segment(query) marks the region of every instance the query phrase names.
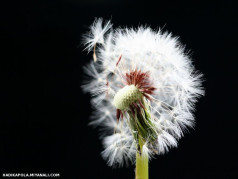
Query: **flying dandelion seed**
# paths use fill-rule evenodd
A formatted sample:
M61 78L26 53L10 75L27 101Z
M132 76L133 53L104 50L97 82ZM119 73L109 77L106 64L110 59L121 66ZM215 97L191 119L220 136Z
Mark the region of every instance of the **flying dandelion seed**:
M201 84L202 75L195 70L189 57L184 48L180 43L177 38L172 36L171 33L163 33L160 31L154 31L148 27L117 29L113 30L110 21L106 22L104 28L102 19L96 19L91 27L91 31L84 37L86 49L94 51L94 60L85 69L88 78L82 87L87 92L92 93L92 104L95 108L91 124L102 127L105 131L102 135L105 149L102 153L103 158L107 160L109 166L121 166L135 161L136 154L147 158L157 154L165 154L171 147L177 147L177 141L182 137L184 132L188 127L192 127L194 123L194 118L192 113L194 109L194 104L200 96L204 94Z

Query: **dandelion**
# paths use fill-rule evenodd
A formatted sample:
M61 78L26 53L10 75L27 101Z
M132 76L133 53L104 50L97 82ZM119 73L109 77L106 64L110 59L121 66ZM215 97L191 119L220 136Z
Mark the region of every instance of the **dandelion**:
M136 178L148 179L148 160L155 155L163 154L173 147L177 147L177 142L183 135L186 130L194 125L194 118L192 113L194 110L194 104L200 96L205 93L201 85L202 74L197 72L192 64L190 57L185 51L184 47L179 42L177 37L173 37L171 33L164 33L160 30L154 31L149 27L140 26L136 29L132 28L118 28L113 30L110 21L106 22L104 28L102 19L97 19L91 27L91 31L84 38L86 47L90 52L93 48L94 54L94 61L84 68L88 78L82 86L85 91L91 93L93 97L91 101L94 108L94 113L90 124L101 127L103 143L105 149L102 153L103 158L107 161L109 166L121 166L136 162Z

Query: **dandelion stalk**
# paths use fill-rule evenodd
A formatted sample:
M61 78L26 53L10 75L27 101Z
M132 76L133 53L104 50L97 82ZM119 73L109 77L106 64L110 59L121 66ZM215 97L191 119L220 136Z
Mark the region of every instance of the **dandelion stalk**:
M134 178L139 179L148 179L149 177L149 172L148 174L149 167L148 160L148 156L144 155L141 154L141 152L137 152L136 155L136 177ZM139 137L139 142L140 148L143 148L144 143L142 139L140 138Z

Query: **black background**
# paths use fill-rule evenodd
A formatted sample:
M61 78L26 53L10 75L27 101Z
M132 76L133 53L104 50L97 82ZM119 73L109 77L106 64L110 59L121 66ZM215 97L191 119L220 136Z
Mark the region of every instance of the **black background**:
M150 179L177 178L238 178L237 139L237 95L237 44L235 30L237 25L235 1L208 1L204 3L200 1L147 1L113 0L67 0L29 1L19 0L17 1L7 1L1 5L1 95L0 101L3 105L0 122L1 141L0 171L5 173L12 172L46 172L61 173L61 178L72 179L125 179L134 178L134 166L117 169L109 168L100 156L102 149L98 131L88 126L91 109L89 101L90 95L82 93L80 86L83 77L82 72L82 66L88 62L90 58L80 45L82 33L86 32L88 27L93 21L95 17L101 17L112 20L114 27L123 26L137 26L141 24L147 24L154 28L161 27L181 37L181 41L191 50L196 68L205 74L205 80L206 96L199 100L195 114L197 123L195 129L179 141L179 147L162 156L158 156L150 162Z

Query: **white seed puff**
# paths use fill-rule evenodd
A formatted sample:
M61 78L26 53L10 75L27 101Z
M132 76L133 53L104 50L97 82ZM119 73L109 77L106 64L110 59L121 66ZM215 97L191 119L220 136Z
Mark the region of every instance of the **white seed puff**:
M194 109L194 104L200 96L205 93L201 85L202 74L195 71L192 61L179 41L177 37L173 37L170 33L164 33L160 30L154 32L150 27L126 28L118 28L113 30L110 21L106 22L103 28L103 19L96 19L91 28L90 32L85 35L84 42L86 47L89 51L93 50L96 57L96 62L92 62L84 68L87 78L82 86L83 90L92 94L92 104L94 108L91 124L99 126L103 129L102 136L105 149L102 153L103 158L107 160L110 166L121 166L130 162L134 163L136 153L139 150L142 155L151 157L156 154L163 154L169 150L169 148L177 146L177 142L183 135L183 131L188 127L192 127L194 123L194 118L192 113ZM137 139L141 137L144 142L143 148L139 148ZM134 117L136 122L133 122Z

